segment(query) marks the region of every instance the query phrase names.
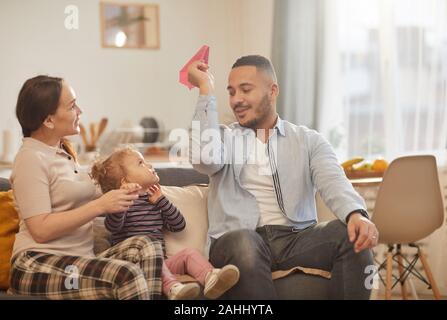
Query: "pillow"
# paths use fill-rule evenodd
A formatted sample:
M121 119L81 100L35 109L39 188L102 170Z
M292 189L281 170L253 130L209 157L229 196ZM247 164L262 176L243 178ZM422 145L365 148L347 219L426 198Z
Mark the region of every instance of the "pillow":
M165 231L166 252L167 258L186 248L195 248L204 255L207 238L208 226L207 203L208 188L200 186L175 187L173 186L161 186L163 194L178 208L185 218L186 222L186 228L180 232L174 232Z
M111 234L106 228L104 223L105 219L105 217L101 216L94 219L93 222L94 245L94 246L93 250L95 255L97 255L111 247Z
M9 288L10 259L12 254L13 245L15 240L15 235L19 229L19 220L17 212L14 205L13 192L10 190L5 192L0 192L0 288L5 290Z
M333 220L337 219L337 218L333 212L328 208L322 199L318 191L316 194L316 204L317 212L318 222L321 222Z

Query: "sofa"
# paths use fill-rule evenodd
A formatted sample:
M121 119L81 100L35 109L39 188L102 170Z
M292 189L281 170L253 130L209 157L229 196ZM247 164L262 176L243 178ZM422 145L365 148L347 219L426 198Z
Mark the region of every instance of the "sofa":
M195 247L200 250L204 250L204 242L206 238L207 221L206 210L206 200L208 176L199 173L190 168L163 168L157 170L164 194L180 209L185 216L187 223L187 227L184 231L174 234L166 234L167 256L171 254L185 246L190 246ZM303 270L296 269L288 271L274 277L274 284L280 299L295 299L299 300L308 299L328 299L330 280L322 276L312 274ZM109 246L108 234L103 224L103 218L97 218L94 223L95 243L95 252L100 252ZM7 295L4 291L0 291L0 299L29 299L29 297ZM8 180L0 178L0 191L5 191L11 189Z

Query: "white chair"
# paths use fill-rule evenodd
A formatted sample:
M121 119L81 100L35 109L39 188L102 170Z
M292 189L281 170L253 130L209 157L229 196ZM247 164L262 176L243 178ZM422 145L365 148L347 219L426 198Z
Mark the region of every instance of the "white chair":
M402 297L406 300L406 293L405 282L410 274L423 281L432 289L435 299L440 299L440 294L426 258L421 248L416 242L428 236L442 225L444 216L443 204L435 156L423 155L421 156L410 156L398 158L391 162L383 178L377 197L372 218L379 231L379 243L388 245L387 259L379 266L379 270L386 268L386 277L385 281L386 291L386 299L391 299L391 290L397 283L401 284ZM405 244L418 250L411 262L403 255L401 249ZM397 262L399 275L393 284L392 265L393 261ZM420 260L428 280L416 270L415 265Z

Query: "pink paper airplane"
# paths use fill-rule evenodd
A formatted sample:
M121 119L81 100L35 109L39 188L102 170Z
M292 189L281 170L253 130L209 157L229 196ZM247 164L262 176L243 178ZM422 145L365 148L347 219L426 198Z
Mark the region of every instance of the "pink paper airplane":
M185 85L186 86L191 90L194 86L188 80L188 69L191 63L196 62L194 61L202 60L207 64L208 64L209 54L209 46L205 45L200 48L200 49L185 65L180 71L180 75L179 80L180 83Z

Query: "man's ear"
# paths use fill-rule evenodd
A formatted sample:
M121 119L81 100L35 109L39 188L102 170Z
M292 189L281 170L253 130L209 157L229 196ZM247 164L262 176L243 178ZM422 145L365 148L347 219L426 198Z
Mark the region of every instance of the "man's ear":
M279 88L278 84L274 83L272 84L271 85L270 93L271 95L271 99L275 98L276 99L278 97L279 93Z
M274 98L278 97L279 93L279 88L278 84L274 83L273 82L271 90L272 94L272 97L276 97Z
M54 124L53 120L51 116L48 116L44 121L43 123L47 128L52 130L53 128L54 130Z

